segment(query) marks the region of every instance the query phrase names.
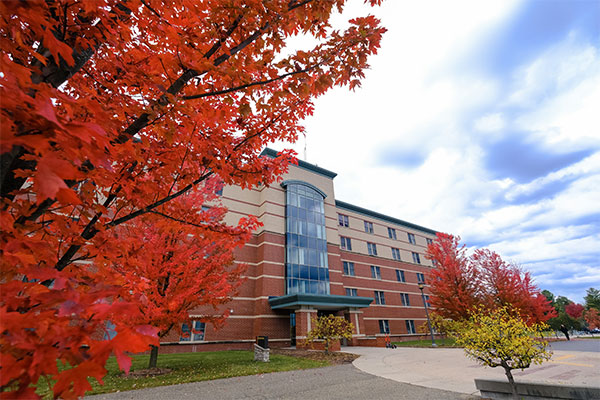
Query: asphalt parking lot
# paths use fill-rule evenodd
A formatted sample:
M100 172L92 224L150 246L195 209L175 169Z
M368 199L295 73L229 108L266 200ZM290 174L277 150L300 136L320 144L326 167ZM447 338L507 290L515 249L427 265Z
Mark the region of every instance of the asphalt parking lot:
M555 342L550 342L550 348L555 351L573 351L596 352L600 352L600 334L596 340L590 337L582 338L575 338L569 341L563 340Z

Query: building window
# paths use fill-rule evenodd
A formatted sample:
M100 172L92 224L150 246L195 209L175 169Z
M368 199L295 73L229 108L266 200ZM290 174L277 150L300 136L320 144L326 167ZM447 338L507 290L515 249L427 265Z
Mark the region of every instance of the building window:
M406 306L406 307L410 306L410 302L409 295L405 293L401 293L401 302L402 306Z
M420 264L420 255L418 253L414 252L412 252L412 256L414 264L415 263Z
M350 251L352 250L351 239L347 237L340 236L341 245L341 249Z
M349 227L349 218L347 215L341 214L338 213L338 220L339 226L348 227Z
M375 299L375 304L384 305L385 305L385 301L384 292L382 291L374 291Z
M410 233L408 233L408 239L409 243L414 244L416 244L416 240L414 234Z
M287 294L303 293L320 294L330 294L324 207L324 200L323 195L313 188L303 184L295 183L286 185L286 268Z
M111 340L117 335L116 326L115 324L110 321L106 321L105 324L105 328L103 336L103 340Z
M381 279L381 274L380 267L376 266L371 266L371 275L373 279Z
M355 288L345 288L346 296L357 296L357 289Z
M425 296L425 300L427 308L431 308L430 302L430 298L429 295L425 295L424 298Z
M418 284L419 283L425 283L425 277L423 273L416 273L417 277Z
M427 245L431 245L433 242L434 241L430 238L426 238L427 244Z
M343 261L343 271L344 275L353 276L355 275L354 263L353 262Z
M388 227L388 234L389 238L396 240L397 240L396 230L393 228Z
M372 222L364 221L364 226L365 232L369 233L373 233L373 224Z
M367 242L368 252L368 254L373 256L377 256L377 251L376 244L374 243Z
M414 320L405 320L407 332L409 334L415 334L416 332L415 327Z
M401 260L400 255L400 250L397 248L391 248L392 252L393 259L399 261Z
M190 329L190 325L186 323L182 323L182 332L181 336L179 340L182 341L203 341L205 334L205 323L200 321L192 321L193 329Z
M385 334L389 334L390 332L389 325L389 321L387 320L379 320L379 323L380 333Z
M396 270L397 281L398 280L400 282L405 282L405 275L403 270Z

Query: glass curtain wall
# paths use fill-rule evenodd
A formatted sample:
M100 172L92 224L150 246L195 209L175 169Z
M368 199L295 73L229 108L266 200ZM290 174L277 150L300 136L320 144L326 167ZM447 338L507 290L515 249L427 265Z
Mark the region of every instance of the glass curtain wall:
M325 221L323 196L315 190L302 184L288 184L286 195L286 286L287 294L305 293L314 294L329 294L330 292Z

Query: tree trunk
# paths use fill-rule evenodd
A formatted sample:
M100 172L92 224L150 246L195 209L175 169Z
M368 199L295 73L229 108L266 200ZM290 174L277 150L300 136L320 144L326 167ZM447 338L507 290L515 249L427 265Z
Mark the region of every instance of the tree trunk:
M151 348L150 358L149 361L148 368L157 368L158 348L157 346L152 345Z
M505 373L511 386L512 395L513 399L518 400L519 396L517 391L517 387L511 372L511 368L504 367L505 369Z

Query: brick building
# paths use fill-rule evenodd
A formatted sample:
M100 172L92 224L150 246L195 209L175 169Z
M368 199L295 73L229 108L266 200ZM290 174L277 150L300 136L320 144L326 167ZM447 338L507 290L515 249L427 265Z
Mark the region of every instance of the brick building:
M222 349L249 348L259 334L268 336L271 347L288 346L305 337L313 318L320 314L333 313L346 318L355 325L352 345L382 345L385 335L389 333L392 341L410 340L418 337L417 328L426 321L425 309L418 285L432 265L424 256L428 242L435 238L436 231L337 200L334 193L335 173L300 160L297 166L292 165L280 184L246 190L232 186L224 187L222 197L223 203L230 209L225 221L235 225L241 216L256 215L263 224L247 245L236 254L237 262L247 264L246 279L236 296L226 306L231 313L224 326L218 330L202 322L202 310L193 313L196 334L183 338L174 333L161 344L161 351L196 351ZM263 155L274 157L277 153L267 148Z

